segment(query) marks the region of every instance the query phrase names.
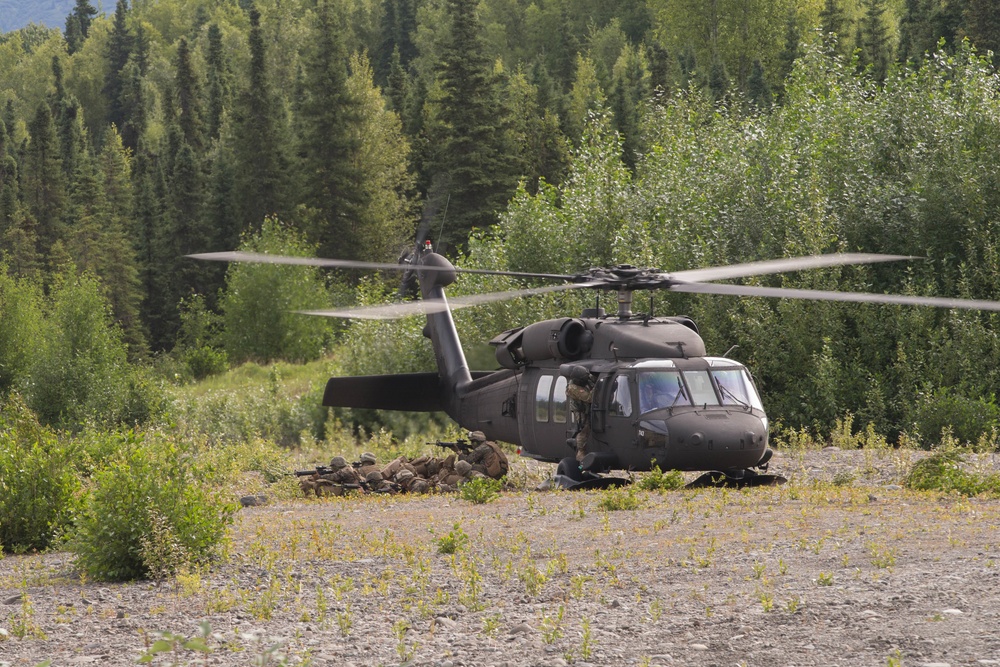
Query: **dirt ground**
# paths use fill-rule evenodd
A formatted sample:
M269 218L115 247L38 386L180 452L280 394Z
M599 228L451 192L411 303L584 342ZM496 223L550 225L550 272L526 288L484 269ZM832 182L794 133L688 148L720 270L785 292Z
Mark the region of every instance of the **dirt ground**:
M902 490L901 475L917 455L911 452L870 453L827 450L777 456L771 470L790 478L787 486L741 490L709 489L611 495L607 492L508 492L492 503L474 504L454 496L384 497L279 502L240 511L228 559L207 571L184 573L166 581L110 584L80 580L67 553L5 557L0 564L0 665L127 665L147 654L155 664L253 665L260 664L371 665L716 665L1000 665L1000 501ZM539 474L528 462L517 462L524 476ZM604 509L635 502L637 509ZM992 455L978 465L997 467Z

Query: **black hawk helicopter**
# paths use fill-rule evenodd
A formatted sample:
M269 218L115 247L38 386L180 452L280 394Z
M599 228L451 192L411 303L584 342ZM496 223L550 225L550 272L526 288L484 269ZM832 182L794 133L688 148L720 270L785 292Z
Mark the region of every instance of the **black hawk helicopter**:
M422 300L378 306L302 312L306 314L347 318L391 319L422 313L428 318L424 333L433 345L438 372L330 378L322 405L333 407L445 412L462 427L518 446L521 455L558 464L555 480L564 487L602 485L598 474L614 470L647 471L657 465L661 470L706 471L704 482L743 485L782 482L783 478L764 474L772 454L768 447L768 419L752 376L744 365L727 357L709 356L694 320L683 316L661 317L632 313L633 291L654 289L678 292L1000 310L1000 302L975 300L721 284L712 281L825 267L916 259L908 256L846 253L791 258L668 273L629 265L593 269L577 274L546 274L456 268L427 241L396 264L230 252L190 255L194 259L306 265L335 268L397 270L417 278ZM585 288L616 292L617 312L609 315L601 308L586 309L579 317L562 317L507 330L491 340L499 370L470 371L450 310L534 294ZM462 272L559 281L558 285L446 299L445 290ZM571 409L566 386L573 381L591 386L591 401L582 414ZM579 459L577 438L582 422L588 422Z

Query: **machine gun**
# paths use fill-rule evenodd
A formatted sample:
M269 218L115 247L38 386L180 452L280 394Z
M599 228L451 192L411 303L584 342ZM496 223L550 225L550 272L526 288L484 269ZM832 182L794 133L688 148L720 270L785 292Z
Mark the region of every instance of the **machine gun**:
M459 439L453 442L440 441L428 442L427 444L445 448L453 451L457 454L463 454L471 452L476 449L476 446L463 439Z
M313 476L314 475L320 476L334 472L334 469L328 466L324 466L320 465L315 467L314 469L306 470L298 470L294 471L294 475L297 477Z

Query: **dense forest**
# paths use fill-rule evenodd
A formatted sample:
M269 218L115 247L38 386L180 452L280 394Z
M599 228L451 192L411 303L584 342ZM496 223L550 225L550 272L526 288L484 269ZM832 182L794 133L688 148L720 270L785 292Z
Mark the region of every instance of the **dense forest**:
M242 361L308 360L341 345L344 371L374 372L428 367L418 323L335 325L293 315L291 309L390 298L398 285L282 267L228 267L192 262L184 254L235 248L393 262L423 228L458 263L530 271L569 271L614 261L653 265L666 270L840 250L909 254L930 259L904 266L826 271L774 279L778 285L1000 298L999 88L990 53L1000 47L1000 11L989 0L712 0L626 0L133 0L118 0L113 16L100 16L89 0L78 0L62 31L31 25L0 37L0 391L18 391L44 422L74 428L88 420L135 424L153 413L152 388L167 367L177 377L199 377ZM658 297L657 312L687 312L697 318L713 353L735 344L757 375L769 410L784 427L830 429L847 414L887 435L937 438L945 425L972 442L999 426L1000 351L995 316L976 312L689 297ZM458 317L464 336L478 341L550 312L575 311L586 297L562 296L488 307ZM508 282L465 280L459 290L500 289Z

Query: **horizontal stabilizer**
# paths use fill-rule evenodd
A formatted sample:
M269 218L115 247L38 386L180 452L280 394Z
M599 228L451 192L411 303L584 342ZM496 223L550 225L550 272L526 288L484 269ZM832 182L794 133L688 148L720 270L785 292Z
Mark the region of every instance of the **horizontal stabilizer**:
M323 406L336 407L376 409L426 412L443 410L441 379L436 372L421 373L330 378L327 384L323 401Z

